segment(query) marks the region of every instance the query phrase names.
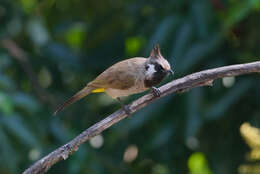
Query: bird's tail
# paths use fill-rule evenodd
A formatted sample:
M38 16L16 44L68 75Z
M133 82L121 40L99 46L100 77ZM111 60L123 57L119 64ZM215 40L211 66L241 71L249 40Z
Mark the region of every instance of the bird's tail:
M53 114L54 115L55 115L66 107L79 100L89 94L95 89L89 86L87 86L85 87L81 90L78 92L73 96L69 99L56 110Z

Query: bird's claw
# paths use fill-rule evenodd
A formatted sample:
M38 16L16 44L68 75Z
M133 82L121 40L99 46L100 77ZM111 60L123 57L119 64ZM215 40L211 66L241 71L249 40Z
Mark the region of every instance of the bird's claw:
M154 87L152 87L151 90L152 94L153 92L154 97L160 97L161 96L161 92L158 88Z
M124 105L122 109L123 109L128 116L132 115L131 114L131 111L129 107L125 105Z

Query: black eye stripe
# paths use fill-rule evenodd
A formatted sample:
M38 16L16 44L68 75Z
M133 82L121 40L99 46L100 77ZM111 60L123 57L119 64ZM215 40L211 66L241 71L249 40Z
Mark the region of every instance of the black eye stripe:
M158 71L162 71L164 68L159 64L155 64L155 70Z

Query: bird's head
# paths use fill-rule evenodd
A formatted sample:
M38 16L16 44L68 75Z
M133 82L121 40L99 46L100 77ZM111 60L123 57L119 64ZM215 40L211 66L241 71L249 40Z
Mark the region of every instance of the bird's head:
M148 87L152 85L153 86L159 84L162 80L165 77L170 74L173 74L173 72L169 63L161 54L159 45L157 44L152 50L150 55L145 64L145 70L146 80L149 84L145 86L149 86Z

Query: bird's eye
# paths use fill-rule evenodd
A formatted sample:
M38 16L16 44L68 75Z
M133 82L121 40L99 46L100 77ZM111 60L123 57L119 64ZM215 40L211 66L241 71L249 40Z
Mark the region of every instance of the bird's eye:
M148 70L149 68L149 66L147 64L145 67L145 70Z
M163 65L157 64L156 68L158 72L159 71L161 71L165 69L161 66Z

